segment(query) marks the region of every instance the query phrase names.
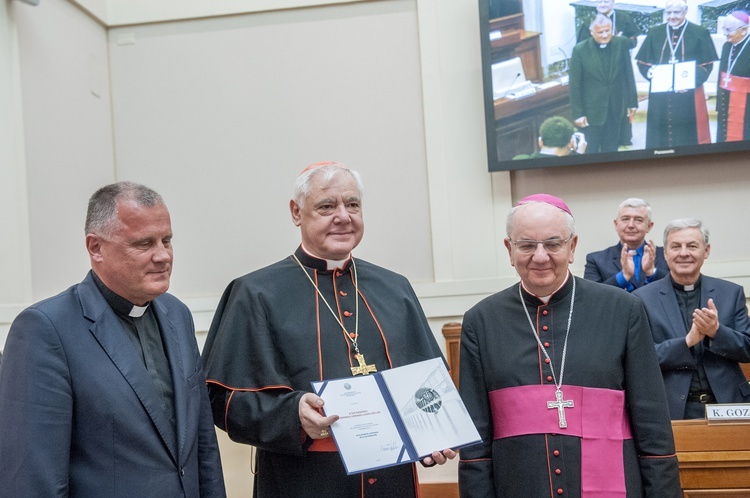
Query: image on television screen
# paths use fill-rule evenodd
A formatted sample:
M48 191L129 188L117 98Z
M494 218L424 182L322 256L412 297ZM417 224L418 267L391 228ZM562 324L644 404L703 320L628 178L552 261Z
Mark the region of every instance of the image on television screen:
M748 29L749 0L664 0L631 0L627 3L613 0L479 0L483 85L489 165L489 171L499 171L728 152L750 149L750 56Z

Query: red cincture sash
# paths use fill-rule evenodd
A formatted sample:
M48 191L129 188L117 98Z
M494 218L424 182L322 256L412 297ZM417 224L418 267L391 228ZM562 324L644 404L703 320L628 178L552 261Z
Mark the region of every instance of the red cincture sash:
M338 449L334 440L332 436L327 438L319 439L314 440L312 444L308 449L308 451L319 452L338 452Z
M694 90L694 101L696 116L696 123L697 139L699 144L707 144L711 143L708 114L704 89L702 85Z
M744 140L744 125L747 103L747 97L750 92L750 78L731 75L729 83L725 82L726 72L721 72L719 80L720 88L730 91L727 113L727 120L726 141L740 141Z
M574 407L564 409L568 428L560 429L557 409L547 409L547 401L555 401L555 385L530 385L496 390L489 393L494 429L494 439L534 434L557 434L581 437L581 484L582 498L626 496L623 455L623 440L633 439L626 411L624 391L564 385L560 386L565 400L573 400Z

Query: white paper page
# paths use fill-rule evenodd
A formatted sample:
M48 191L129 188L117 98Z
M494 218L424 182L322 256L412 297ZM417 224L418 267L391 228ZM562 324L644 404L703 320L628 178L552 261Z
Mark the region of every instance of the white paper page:
M687 61L675 64L674 73L674 91L694 90L696 86L696 61Z
M654 65L651 69L652 74L650 92L655 93L668 92L673 90L673 85L674 69L673 64L663 64L661 65Z
M441 359L434 359L420 362L381 372L387 384L396 407L419 456L424 457L435 451L463 446L480 441L480 437Z
M331 430L348 473L360 472L369 469L393 465L403 461L410 461L404 449L404 445L374 376L364 376L313 383L314 390L325 400L324 410L326 415L339 415L339 420L332 424Z

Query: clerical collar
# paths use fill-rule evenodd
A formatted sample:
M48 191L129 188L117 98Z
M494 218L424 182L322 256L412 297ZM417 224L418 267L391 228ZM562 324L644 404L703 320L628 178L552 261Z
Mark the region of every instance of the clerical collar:
M687 20L686 18L679 26L675 27L669 26L672 31L678 31L684 27L685 27Z
M565 280L560 287L551 294L547 296L538 296L531 292L524 285L522 280L520 284L523 290L527 295L532 296L540 301L547 306L551 302L553 297L555 298L554 301L558 301L569 293L572 285L572 280L570 272L568 272Z
M680 291L689 292L700 288L701 284L701 277L699 274L697 281L690 285L683 285L678 283L674 281L670 274L670 279L674 288Z
M94 281L97 287L109 305L117 313L123 316L138 318L144 315L150 304L149 302L144 306L137 306L117 294L107 287L96 274L92 269L91 273Z
M346 270L351 264L352 257L351 254L344 260L331 260L323 259L313 255L301 244L295 252L295 254L301 263L305 266L321 271Z

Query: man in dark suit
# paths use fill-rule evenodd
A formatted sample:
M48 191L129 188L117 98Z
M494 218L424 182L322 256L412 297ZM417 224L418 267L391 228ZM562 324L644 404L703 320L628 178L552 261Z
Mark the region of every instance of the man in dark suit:
M656 247L652 240L646 242L645 238L653 226L651 207L645 200L637 198L628 198L619 205L617 215L614 221L614 227L620 239L619 243L601 251L589 253L586 257L584 278L590 280L620 287L630 292L649 283L665 277L669 271L662 247Z
M53 297L30 306L17 317L9 329L0 376L0 495L12 497L68 496L73 497L175 497L196 498L225 496L220 458L206 387L190 311L168 291L173 260L171 218L158 193L139 184L123 182L101 188L89 199L85 240L92 268L82 282Z
M741 286L727 281L702 275L701 267L710 254L709 233L699 220L680 219L669 222L664 233L665 254L670 268L670 277L633 292L644 301L648 315L665 386L672 419L704 418L706 403L750 403L750 387L738 363L750 361L750 324L744 291Z
M635 80L629 51L630 47L629 40L612 34L612 21L607 17L599 13L591 24L590 29L592 37L578 44L574 47L570 63L570 84L569 89L571 113L574 118L574 124L585 132L588 145L585 153L616 152L619 146L622 127L625 119L635 114L638 104Z
M642 33L638 27L627 12L614 10L615 0L597 0L596 5L596 12L609 18L612 23L612 31L614 35L625 37L629 40L630 48L634 48L637 44L637 36ZM590 29L588 25L582 24L578 30L576 38L577 44L591 37Z

